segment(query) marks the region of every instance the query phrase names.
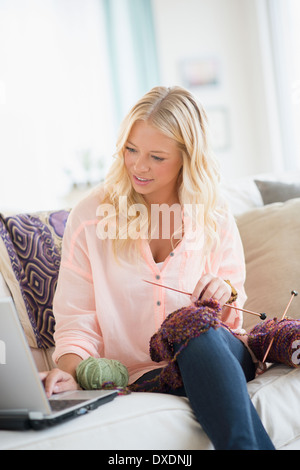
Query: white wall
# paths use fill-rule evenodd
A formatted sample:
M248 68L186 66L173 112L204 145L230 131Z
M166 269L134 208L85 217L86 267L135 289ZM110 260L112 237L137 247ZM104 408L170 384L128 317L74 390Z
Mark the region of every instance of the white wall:
M226 108L228 112L229 136L229 147L224 150L216 150L224 175L234 177L278 170L276 156L274 152L272 142L269 137L272 130L269 126L268 106L266 89L269 85L265 81L265 70L263 60L263 50L260 44L260 24L258 16L256 0L153 0L162 85L185 85L181 76L180 61L190 58L216 58L220 64L220 86L198 87L194 91L208 110L212 107Z

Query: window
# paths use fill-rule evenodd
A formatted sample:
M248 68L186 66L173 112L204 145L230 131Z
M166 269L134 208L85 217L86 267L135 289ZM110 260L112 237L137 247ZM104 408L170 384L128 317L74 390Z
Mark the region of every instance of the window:
M276 79L277 94L282 143L283 169L292 171L300 169L300 60L300 56L299 52L300 48L300 4L299 0L267 0L270 29L271 45L273 53L274 70Z
M293 119L295 132L296 142L297 168L300 169L300 4L299 0L291 0L291 6L290 4L291 14L291 28L292 48L291 52L292 70L291 82L292 100Z
M115 139L111 101L112 94L106 44L105 28L101 2L97 0L45 0L37 2L33 0L0 1L0 172L1 176L0 193L0 211L6 212L39 210L60 208L64 205L69 207L69 201L65 198L74 182L80 183L90 179L94 182L101 177L107 163L107 156L111 157L114 150Z

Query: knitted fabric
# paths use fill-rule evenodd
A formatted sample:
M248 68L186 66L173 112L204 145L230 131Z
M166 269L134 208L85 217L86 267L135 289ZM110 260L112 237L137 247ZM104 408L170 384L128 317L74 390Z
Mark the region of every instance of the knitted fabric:
M275 318L262 323L257 324L250 332L248 336L248 344L258 360L262 361L272 338L274 338L273 343L266 359L267 362L276 363L282 363L292 367L297 367L300 362L298 358L297 347L300 342L300 320L294 320L286 319L279 321Z
M175 389L183 385L179 368L176 360L178 356L183 350L191 339L199 336L210 328L216 329L223 325L218 316L221 310L220 306L216 300L210 300L202 303L199 301L188 307L180 308L169 315L162 324L160 328L152 337L150 341L150 355L152 360L156 362L167 361L168 363L161 371L158 379L153 380L153 391L167 392L170 388ZM138 391L143 391L143 384L130 386L131 390ZM179 349L175 354L174 349L174 344L180 345Z

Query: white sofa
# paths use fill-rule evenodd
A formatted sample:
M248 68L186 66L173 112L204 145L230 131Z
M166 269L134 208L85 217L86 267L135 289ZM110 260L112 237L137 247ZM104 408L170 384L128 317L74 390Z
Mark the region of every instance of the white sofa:
M133 393L119 396L111 402L86 415L52 428L41 431L0 431L0 449L87 449L110 450L212 450L213 446L196 420L186 398L153 393ZM248 297L245 307L258 312L266 312L271 319L282 314L289 300L291 289L300 290L300 197L295 197L285 202L280 202L264 205L262 195L251 177L224 186L224 190L237 220L245 250L247 273L246 289ZM249 393L267 431L277 449L300 449L300 370L282 365L273 365L263 374L248 384ZM24 307L24 299L20 293L2 239L0 247L1 261L0 296L12 295L39 370L47 369L54 366L51 359L52 348L37 347L37 341ZM300 318L300 300L294 300L289 311L289 317ZM257 322L257 318L244 314L244 324L248 331Z

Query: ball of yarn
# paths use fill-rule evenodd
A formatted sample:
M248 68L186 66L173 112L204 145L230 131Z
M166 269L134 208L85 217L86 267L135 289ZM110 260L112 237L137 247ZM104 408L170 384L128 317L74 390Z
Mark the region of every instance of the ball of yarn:
M250 332L248 338L248 344L258 360L262 361L272 338L274 338L273 343L266 359L267 362L274 363L281 363L293 367L297 367L299 362L296 356L298 355L297 350L298 341L300 340L300 320L294 320L286 319L279 321L275 318L262 323L257 324Z
M89 390L107 388L107 385L114 387L126 387L128 384L129 376L127 368L123 364L116 360L101 358L96 358L90 357L83 361L77 366L76 373L78 384L84 389Z

